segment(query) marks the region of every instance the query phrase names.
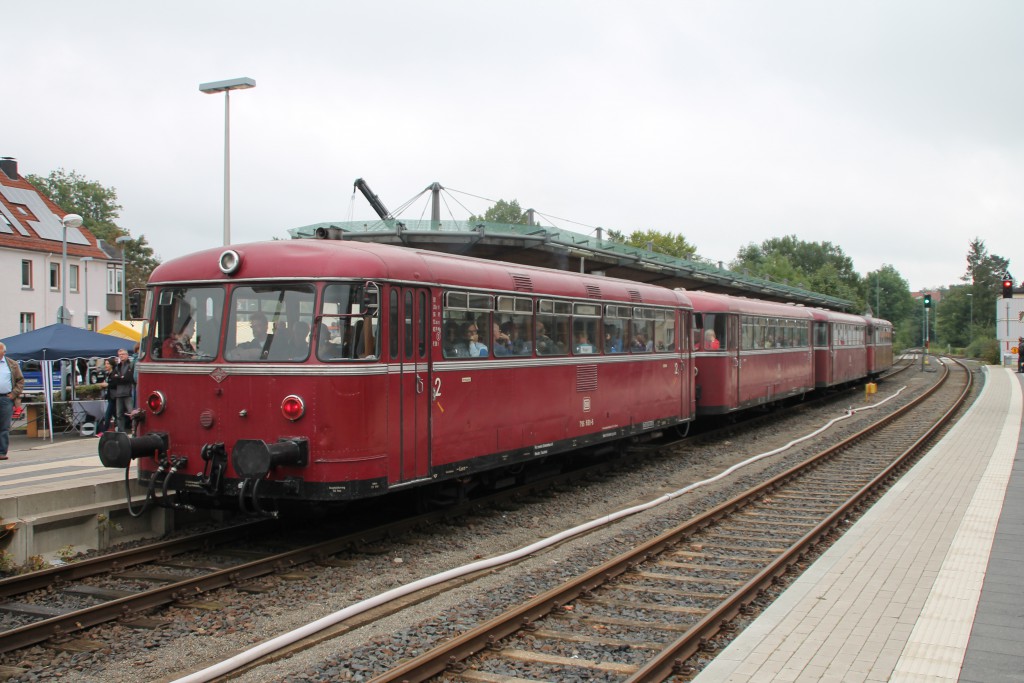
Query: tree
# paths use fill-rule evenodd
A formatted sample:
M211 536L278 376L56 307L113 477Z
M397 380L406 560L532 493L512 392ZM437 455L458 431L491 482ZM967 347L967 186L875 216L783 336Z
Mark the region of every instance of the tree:
M487 209L482 217L471 215L468 222L472 223L483 221L489 222L511 224L526 224L526 217L517 200L513 199L510 203L503 200L498 200L494 205Z
M683 235L677 233L663 232L652 229L636 230L630 233L628 237L624 236L622 232L612 230L608 230L608 239L642 249L647 249L649 244L654 252L668 255L687 260L693 260L697 259L696 247L689 243Z
M750 244L740 249L730 268L738 272L748 272L752 276L784 282L809 290L853 301L862 309L865 304L863 281L854 269L852 260L843 253L842 249L828 242L804 242L792 236L766 240L759 245Z
M116 188L103 186L97 182L89 180L74 170L69 172L61 168L44 177L32 174L26 175L26 180L65 211L82 215L85 227L95 236L111 245L116 245L116 239L121 236L130 236L130 232L117 225L116 220L122 207L117 201ZM152 271L160 262L147 242L144 234L120 245L125 249L126 269L125 279L127 289L144 287Z
M967 257L967 269L961 280L970 284L968 291L973 299L975 322L991 328L995 326L995 304L1000 295L1001 282L1003 275L1008 269L1009 263L1008 259L995 255L990 255L983 241L977 238L970 242Z

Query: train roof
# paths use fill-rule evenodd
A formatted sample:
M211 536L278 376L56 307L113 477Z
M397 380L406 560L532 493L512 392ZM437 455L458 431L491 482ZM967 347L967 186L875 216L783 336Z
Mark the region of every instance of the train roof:
M689 297L695 311L700 312L713 312L761 315L802 319L808 319L812 317L811 310L802 306L721 294L687 290L685 294Z
M332 280L336 279L383 280L462 287L493 292L532 294L625 301L630 303L691 308L687 294L659 286L611 278L396 246L354 241L296 239L243 244L204 250L165 262L154 270L149 281L150 285L181 283L295 279L304 280ZM240 256L240 265L232 275L226 275L219 267L220 256L229 248Z
M851 324L866 324L870 320L864 316L817 308L811 309L816 322L846 323Z

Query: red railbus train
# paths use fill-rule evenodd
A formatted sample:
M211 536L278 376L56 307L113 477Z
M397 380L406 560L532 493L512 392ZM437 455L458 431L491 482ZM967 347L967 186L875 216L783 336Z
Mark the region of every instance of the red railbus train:
M133 460L151 503L168 504L156 491L175 491L178 504L263 511L291 504L339 504L441 481L463 490L501 480L523 466L566 451L611 452L675 428L685 429L698 414L724 414L876 375L892 364L892 327L887 321L726 295L670 289L628 281L378 244L301 238L208 250L162 263L149 279L137 393L142 408L134 414L132 433L107 432L98 443L102 463L129 471Z
M304 239L243 245L205 251L166 262L153 271L149 284L137 391L141 402L132 433L106 433L99 442L100 459L110 467L127 467L136 460L140 481L154 489L174 489L185 502L208 507L236 504L259 511L283 502L342 502L438 481L484 480L509 468L573 449L607 450L684 425L694 418L693 362L688 343L692 307L686 293L639 283L369 243Z

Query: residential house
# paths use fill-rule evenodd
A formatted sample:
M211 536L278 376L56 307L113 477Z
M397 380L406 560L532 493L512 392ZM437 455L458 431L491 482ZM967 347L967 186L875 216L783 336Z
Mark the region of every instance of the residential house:
M67 308L64 323L96 331L113 321L121 318L123 278L120 250L98 239L84 227L65 229L62 219L68 214L19 175L17 160L4 156L0 161L0 269L3 285L0 295L0 339L58 322L62 298ZM62 269L66 233L66 274Z

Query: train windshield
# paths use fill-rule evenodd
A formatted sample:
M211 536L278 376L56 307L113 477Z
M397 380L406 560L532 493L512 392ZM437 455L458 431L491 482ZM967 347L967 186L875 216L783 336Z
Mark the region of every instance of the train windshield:
M237 286L233 289L226 327L224 358L229 361L252 362L300 362L308 359L314 312L315 290L312 284L274 284L266 285Z
M211 361L217 354L223 312L224 290L220 286L207 287L167 287L159 290L149 339L152 359L156 361Z

